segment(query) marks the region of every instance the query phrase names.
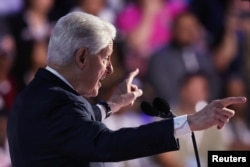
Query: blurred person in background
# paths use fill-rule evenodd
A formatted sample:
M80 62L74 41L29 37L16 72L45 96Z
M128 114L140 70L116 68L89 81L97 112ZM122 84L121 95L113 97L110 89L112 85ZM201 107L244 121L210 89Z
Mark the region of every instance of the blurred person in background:
M237 8L238 10L238 14L240 22L239 23L239 28L240 32L238 32L242 35L238 35L242 38L241 47L239 47L239 51L238 51L239 53L240 49L242 50L243 64L244 66L242 71L243 71L244 78L246 79L246 83L248 95L250 95L250 55L250 2L248 1L240 1Z
M10 14L19 12L23 6L23 0L0 0L0 16L6 16Z
M8 114L6 110L2 109L0 109L0 167L11 167L11 161L9 151L7 139L7 120Z
M185 4L175 3L174 1L158 0L150 1L152 0L135 0L130 2L118 16L117 21L117 26L122 38L125 42L124 52L126 52L125 55L124 62L129 72L131 69L140 68L140 77L142 78L146 75L148 61L153 52L161 47L170 40L171 36L171 25L175 16L182 11L185 10Z
M205 73L200 72L193 73L187 74L181 79L180 88L180 101L174 109L172 110L176 115L191 114L198 111L204 107L205 107L206 103L211 96L210 91L209 83L209 79ZM192 167L196 166L196 161L191 136L190 134L183 137L179 139L180 150L172 152L160 154L158 158L163 167ZM196 139L201 165L203 167L207 166L207 154L208 150L225 150L226 146L223 140L222 136L222 132L215 128L217 127L213 127L203 131L195 132ZM215 141L217 142L210 142Z
M72 8L77 4L75 3L79 0L54 0L54 4L52 10L50 12L50 16L51 20L56 21L61 17L65 15L70 12Z
M8 33L4 23L1 19L0 22L0 110L3 109L9 112L11 108L17 93L16 86L16 81L14 77L10 75L10 70L11 70L14 57L15 53L15 47L13 38Z
M115 18L115 14L111 8L108 8L107 1L108 0L77 0L77 4L73 9L73 11L80 11L88 13L99 17L104 20L109 22L114 23Z
M226 27L225 22L230 5L233 0L191 0L190 5L190 9L196 16L201 23L205 28L207 30L208 36L208 42L209 48L213 50L214 49L216 48L221 44L223 39L225 35Z
M54 23L49 20L49 13L53 6L54 0L24 0L24 7L22 11L18 14L14 14L8 17L9 27L16 43L17 54L14 62L13 69L13 75L17 78L18 84L18 90L23 89L33 76L34 72L34 68L33 63L38 61L45 61L40 63L41 67L45 64L47 47L49 37L51 33Z
M107 0L107 3L110 9L111 8L116 14L119 13L122 9L123 11L124 6L128 3L127 1L129 0L119 0L121 1L113 0Z
M37 41L33 46L33 47L31 51L31 62L30 67L26 73L25 72L24 80L27 85L32 79L33 79L35 74L39 68L44 67L46 66L47 48L47 42L43 41Z
M246 88L248 96L250 92L250 85L249 87L250 79L249 75L250 69L250 63L249 65L250 60L249 47L248 43L250 38L250 1L243 1L233 0L231 2L224 22L225 26L225 32L221 42L216 48L212 50L213 54L213 61L215 65L217 73L219 74L222 82L222 88L220 94L221 98L225 96L225 90L227 83L227 78L233 75L238 75L242 76L247 83Z
M6 129L7 131L7 118L10 111L12 107L14 100L16 96L16 83L14 78L10 76L10 70L12 66L12 63L14 56L15 49L14 42L13 38L9 35L7 28L4 22L0 18L0 167L11 167L11 163L8 145L7 138Z
M199 71L204 71L208 75L210 83L211 97L214 98L218 98L217 94L219 87L219 81L213 64L212 59L206 49L206 46L203 37L204 31L197 20L196 16L189 12L185 12L179 15L178 15L173 25L173 37L170 44L166 44L166 46L154 54L151 59L149 63L148 78L150 82L155 90L157 95L167 100L173 106L180 103L179 93L175 93L180 91L180 81L185 75L189 73L193 73Z
M225 142L228 146L229 151L230 150L250 150L250 122L247 122L246 115L249 111L249 107L247 103L240 106L233 106L229 107L232 109L236 109L237 111L234 118L225 126L225 130L223 130L224 135L223 135ZM240 94L242 95L246 95L246 84L243 78L239 76L230 76L232 77L227 80L226 91L227 89L226 95L236 96Z
M250 74L249 76L250 70L250 1L242 1L234 0L231 5L230 8L230 12L228 17L232 20L231 23L232 26L228 26L228 28L232 27L232 34L234 34L234 38L236 46L235 52L231 54L233 54L231 60L229 63L227 70L224 76L225 80L225 81L231 76L237 75L241 76L245 83L245 88L247 97L248 96L250 96ZM250 123L250 113L246 112L248 123ZM226 82L225 85L227 84ZM226 87L228 86L223 86Z

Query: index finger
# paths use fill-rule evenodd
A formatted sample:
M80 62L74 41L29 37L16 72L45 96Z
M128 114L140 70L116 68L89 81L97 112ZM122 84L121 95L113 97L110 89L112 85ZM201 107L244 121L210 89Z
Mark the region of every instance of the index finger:
M130 73L126 80L127 80L127 83L130 84L131 84L135 76L138 75L139 71L138 67L137 69Z
M229 98L220 99L219 102L225 107L232 104L244 103L248 100L247 99L246 97L227 97Z

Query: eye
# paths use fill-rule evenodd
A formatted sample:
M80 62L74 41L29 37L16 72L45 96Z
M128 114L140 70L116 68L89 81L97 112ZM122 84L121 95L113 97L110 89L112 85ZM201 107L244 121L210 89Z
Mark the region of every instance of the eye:
M110 56L108 56L106 57L105 58L106 61L110 61Z
M104 58L103 61L104 64L108 63L110 59L110 56L108 56Z

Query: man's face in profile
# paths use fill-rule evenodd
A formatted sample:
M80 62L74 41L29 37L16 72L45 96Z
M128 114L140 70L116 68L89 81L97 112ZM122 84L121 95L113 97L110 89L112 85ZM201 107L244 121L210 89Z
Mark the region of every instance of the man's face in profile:
M108 75L112 74L113 72L113 67L111 61L111 55L113 51L113 43L110 43L107 47L103 49L98 53L95 55L88 55L86 58L86 71L88 75L88 77L84 78L82 78L83 82L85 82L88 90L87 96L89 97L93 97L98 95L99 88L100 88L102 84L101 81Z

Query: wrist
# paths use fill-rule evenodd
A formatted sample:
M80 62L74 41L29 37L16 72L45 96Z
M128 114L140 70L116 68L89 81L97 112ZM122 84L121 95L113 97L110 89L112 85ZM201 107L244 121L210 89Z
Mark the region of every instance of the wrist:
M107 103L109 106L112 112L116 112L121 109L119 108L121 107L117 106L119 105L113 102L109 101Z
M98 104L102 106L103 106L103 107L105 110L105 114L106 114L105 118L107 118L112 114L112 110L110 106L107 102L103 101L99 101Z

